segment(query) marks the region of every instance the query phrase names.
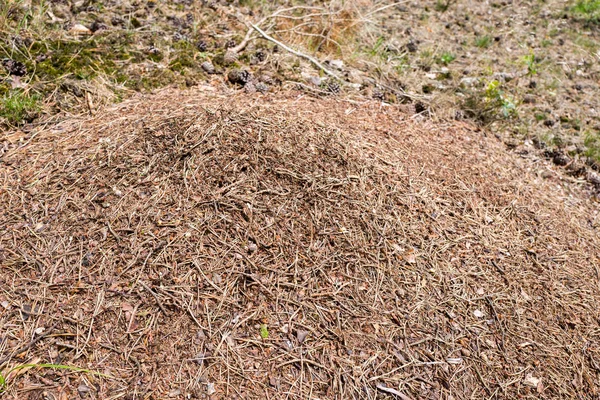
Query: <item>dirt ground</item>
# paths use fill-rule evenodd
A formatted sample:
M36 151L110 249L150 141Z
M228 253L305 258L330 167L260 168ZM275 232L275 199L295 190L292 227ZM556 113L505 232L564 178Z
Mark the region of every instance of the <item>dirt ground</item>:
M62 112L92 112L97 107L126 98L136 92L173 85L188 87L216 80L253 91L304 90L315 95L359 94L393 103L406 103L439 119L467 119L492 130L511 148L533 145L561 165L570 165L574 176L585 176L584 165L599 170L600 150L599 90L600 72L600 2L596 0L505 0L501 1L441 0L385 2L367 0L353 1L263 2L251 0L186 1L77 1L57 0L47 1L9 0L0 6L0 57L4 65L0 79L0 94L5 111L0 111L0 124L12 126ZM325 63L337 76L331 77L254 32L246 46L240 47L252 22L278 40ZM250 74L239 79L238 71L246 71Z
M561 168L531 152L508 153L500 140L468 122L440 122L380 101L343 98L317 99L299 91L252 95L222 86L201 86L184 91L171 89L137 96L105 110L33 129L24 138L14 131L0 158L0 363L6 383L3 399L186 399L191 398L232 399L490 399L596 399L600 394L599 229L598 200L585 181L565 175Z

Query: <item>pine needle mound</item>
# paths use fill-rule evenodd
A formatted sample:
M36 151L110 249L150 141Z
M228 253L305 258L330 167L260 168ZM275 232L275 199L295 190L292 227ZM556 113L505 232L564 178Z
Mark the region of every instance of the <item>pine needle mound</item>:
M583 189L565 181L551 166L507 151L494 139L462 123L437 125L374 102L312 99L293 93L254 97L204 90L186 92L170 90L128 101L90 118L76 118L41 129L15 145L8 142L0 159L0 360L5 376L11 367L33 362L71 365L110 376L47 368L24 369L7 374L6 398L22 399L47 392L58 398L139 399L189 398L258 399L376 399L597 398L600 394L600 250L598 206Z

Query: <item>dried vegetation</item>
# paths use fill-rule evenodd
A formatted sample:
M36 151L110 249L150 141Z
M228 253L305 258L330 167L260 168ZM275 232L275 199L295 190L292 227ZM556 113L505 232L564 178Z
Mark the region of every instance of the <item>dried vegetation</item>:
M45 129L10 133L0 156L0 369L33 362L72 365L111 377L71 370L23 368L7 377L6 398L66 398L132 399L203 398L376 399L596 398L600 393L600 321L598 207L590 193L555 172L552 165L505 152L502 145L466 123L436 124L374 102L308 98L294 93L248 97L203 87L186 92L168 90L124 102L93 117L72 118Z

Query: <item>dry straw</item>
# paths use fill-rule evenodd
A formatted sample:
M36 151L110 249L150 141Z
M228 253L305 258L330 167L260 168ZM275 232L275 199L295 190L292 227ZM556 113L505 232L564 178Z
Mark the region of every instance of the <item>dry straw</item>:
M52 370L32 370L9 383L6 398L21 398L41 390L71 399L81 387L98 398L164 398L333 399L411 398L415 399L594 398L600 395L598 207L581 188L525 155L508 154L496 141L464 124L435 125L376 103L310 99L294 93L253 97L212 92L206 89L187 92L166 91L128 101L87 119L73 118L32 133L34 139L5 144L0 159L0 328L0 348L5 370L35 357L47 363L68 364L114 376L113 380ZM50 325L55 330L29 347L28 343Z

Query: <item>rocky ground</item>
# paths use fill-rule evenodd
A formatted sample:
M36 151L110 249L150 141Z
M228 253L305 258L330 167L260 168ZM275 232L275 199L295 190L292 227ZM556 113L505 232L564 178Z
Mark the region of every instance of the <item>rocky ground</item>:
M168 85L192 86L209 81L236 86L250 92L276 91L291 85L316 95L350 94L377 98L390 103L405 103L437 119L469 119L489 128L510 146L527 152L535 146L578 175L583 164L594 165L600 156L599 84L599 4L598 0L550 1L419 1L379 2L364 0L352 2L330 1L293 2L281 1L268 4L250 0L228 1L8 1L0 5L0 54L4 68L0 80L1 111L0 122L7 127L34 121L40 116L93 111L102 104L119 101L137 91L146 91ZM269 36L321 61L333 74L327 74L304 58L297 57L255 32L246 37L251 22L256 24Z

